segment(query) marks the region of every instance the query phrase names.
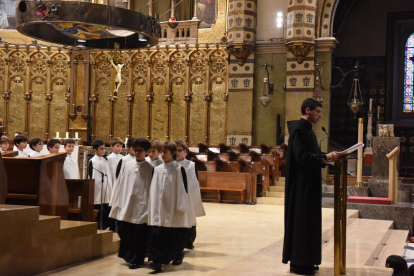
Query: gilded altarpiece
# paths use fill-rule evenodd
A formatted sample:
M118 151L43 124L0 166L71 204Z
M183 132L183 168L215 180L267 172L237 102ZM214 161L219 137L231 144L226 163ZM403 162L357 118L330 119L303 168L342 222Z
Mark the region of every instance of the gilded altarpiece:
M13 136L14 132L22 132L30 138L37 137L49 139L47 138L53 137L49 133L58 131L63 132L67 130L67 120L68 108L66 92L69 78L69 58L68 51L62 52L62 48L56 48L52 50L50 47L44 48L27 46L25 47L4 45L0 52L0 84L2 88L2 96L0 102L0 117L3 118L7 136Z
M122 71L122 82L117 98L113 98L115 71L107 60L113 58L113 51L74 51L59 48L21 47L1 46L0 51L0 84L3 88L1 100L0 117L4 117L7 133L10 137L16 131L26 132L29 137L53 138L57 132L69 131L72 138L75 130L83 140L86 140L87 119L91 117L90 126L91 139L101 139L108 142L110 137L117 136L123 139L127 137L146 137L172 140L181 139L189 143L204 143L217 144L225 141L227 113L228 84L228 58L224 46L217 45L205 45L165 47L157 47L135 51L121 51L118 61L124 64Z

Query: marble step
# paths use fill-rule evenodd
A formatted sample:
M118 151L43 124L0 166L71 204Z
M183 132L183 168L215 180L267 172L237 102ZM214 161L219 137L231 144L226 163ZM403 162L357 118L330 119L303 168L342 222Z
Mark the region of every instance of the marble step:
M65 239L70 240L68 239L73 239L88 236L96 235L97 231L97 223L93 222L75 221L61 220L60 226L60 230L58 234L58 238Z
M284 198L268 197L258 197L257 200L257 204L275 205L284 205Z
M269 192L285 192L285 187L275 186L269 186Z
M285 182L283 181L284 182L278 181L277 180L274 184L274 186L283 187L285 187Z
M346 255L346 263L356 265L365 265L372 257L372 255L376 254L378 247L387 236L393 225L393 221L383 220L357 219L352 224L348 224L347 230L346 241L347 246ZM326 262L334 262L334 239L330 238L322 247L322 259Z
M384 267L388 256L393 255L404 256L404 249L409 232L408 230L397 230L391 229L388 238L382 243L377 247L379 247L375 254L370 257L372 258L368 260L365 265L374 266Z
M270 191L266 192L266 197L284 198L285 197L285 193L283 192L275 192Z

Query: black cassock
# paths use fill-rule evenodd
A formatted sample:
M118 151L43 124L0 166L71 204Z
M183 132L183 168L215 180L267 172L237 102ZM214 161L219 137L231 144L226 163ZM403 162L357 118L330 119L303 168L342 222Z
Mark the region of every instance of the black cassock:
M312 129L312 124L301 118L300 120L288 122L288 126L290 135L287 153L286 179L285 200L285 231L283 253L283 263L290 261L293 265L310 266L319 265L321 262L321 238L322 234L321 209L322 194L321 179L321 168L324 166L321 160L326 159L326 154L321 153L319 149L316 137Z

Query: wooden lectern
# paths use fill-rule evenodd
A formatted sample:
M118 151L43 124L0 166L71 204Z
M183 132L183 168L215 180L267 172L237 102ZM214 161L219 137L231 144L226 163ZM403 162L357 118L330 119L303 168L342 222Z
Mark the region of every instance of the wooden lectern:
M8 187L6 200L6 204L23 205L39 206L39 214L44 215L61 216L62 219L68 219L69 201L68 190L65 181L63 170L63 164L67 153L58 153L56 154L51 154L38 157L27 158L3 157L4 164L7 172L8 180Z
M347 215L347 163L348 159L354 159L352 158L345 157L339 159L335 161L334 166L334 236L334 276L346 275L346 233L347 221L346 223Z

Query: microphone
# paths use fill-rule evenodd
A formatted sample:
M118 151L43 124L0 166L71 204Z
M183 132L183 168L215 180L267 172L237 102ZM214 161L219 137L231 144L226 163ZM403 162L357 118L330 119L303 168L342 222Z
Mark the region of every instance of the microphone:
M325 133L327 136L323 138L319 141L319 149L321 149L321 145L322 141L323 141L329 138L329 135L326 130L325 127L322 127L322 129Z

